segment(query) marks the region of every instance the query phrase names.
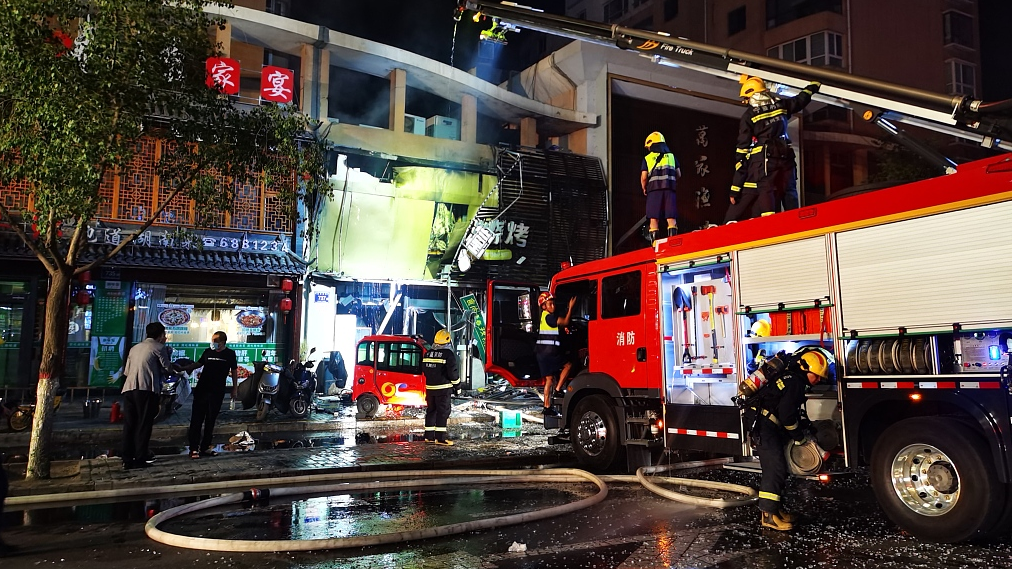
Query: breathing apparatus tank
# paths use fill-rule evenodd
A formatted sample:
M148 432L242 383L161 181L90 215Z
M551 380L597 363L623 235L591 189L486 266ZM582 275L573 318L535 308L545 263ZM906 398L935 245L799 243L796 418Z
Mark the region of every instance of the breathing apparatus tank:
M788 357L786 353L782 351L773 356L763 360L756 371L744 378L738 385L738 395L737 400L743 401L748 399L757 393L765 384L778 378L785 372L788 366Z

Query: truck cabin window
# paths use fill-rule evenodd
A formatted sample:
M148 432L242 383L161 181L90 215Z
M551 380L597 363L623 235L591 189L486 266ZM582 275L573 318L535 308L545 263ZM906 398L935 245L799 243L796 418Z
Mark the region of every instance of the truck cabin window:
M601 284L601 296L602 300L601 315L603 319L626 317L638 315L641 310L641 274L638 270L602 278Z

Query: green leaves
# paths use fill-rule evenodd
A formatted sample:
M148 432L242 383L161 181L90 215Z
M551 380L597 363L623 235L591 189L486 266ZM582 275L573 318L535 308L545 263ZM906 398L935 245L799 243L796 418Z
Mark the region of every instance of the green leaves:
M179 0L169 3L145 0L7 0L0 14L0 183L24 182L29 186L40 235L46 235L51 224L73 219L76 224L89 222L99 209L101 181L128 166L142 137L162 140L162 154L156 170L162 182L161 203L174 196L169 187L195 201L204 221L215 221L233 206L237 189L266 175L294 220L298 190L330 192L324 173L324 142L314 137L302 115L272 104L242 109L205 86L205 60L218 52L207 30L220 22L205 15L208 0ZM59 264L76 265L66 240L37 243ZM56 30L75 41L69 50ZM297 187L294 172L310 175ZM161 211L154 210L146 221L151 224Z

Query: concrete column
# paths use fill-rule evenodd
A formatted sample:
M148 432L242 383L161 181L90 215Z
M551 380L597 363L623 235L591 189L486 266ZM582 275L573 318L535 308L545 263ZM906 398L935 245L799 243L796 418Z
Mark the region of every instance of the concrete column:
M526 117L521 119L520 124L520 146L537 147L538 143L538 136L536 128L536 120L532 117Z
M314 49L311 44L302 44L300 50L300 58L301 62L300 73L299 100L302 113L312 118L317 118L313 116L313 81Z
M460 140L463 142L476 143L477 117L477 111L476 98L472 95L464 94L461 100L461 124Z
M226 21L224 25L224 29L217 27L213 28L214 35L213 40L217 43L221 44L222 51L224 57L229 57L231 50L231 38L232 26L230 22Z
M329 107L329 85L330 53L325 48L319 51L320 55L319 70L319 79L318 83L319 89L319 119L325 119L328 117Z
M389 74L390 86L390 104L389 123L388 128L396 132L402 132L404 123L406 96L406 71L403 69L395 69Z

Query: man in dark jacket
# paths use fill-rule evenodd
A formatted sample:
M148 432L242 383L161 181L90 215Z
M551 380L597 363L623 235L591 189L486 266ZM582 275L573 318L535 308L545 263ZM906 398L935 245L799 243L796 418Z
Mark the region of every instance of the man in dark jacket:
M211 347L204 350L199 360L184 368L188 372L203 366L197 385L193 390L193 404L190 425L188 433L190 453L191 458L198 459L202 456L213 456L217 454L211 446L214 426L222 405L227 386L227 379L230 374L233 380L231 393L233 400L237 397L238 374L236 353L226 346L227 336L224 331L217 331L212 336Z
M787 531L793 528L794 516L784 510L781 499L789 472L784 449L790 439L797 445L806 443L807 435L800 423L800 410L805 401L805 394L809 387L828 377L829 373L829 360L822 351L812 350L801 354L796 363L790 366L779 378L773 379L756 407L751 408L751 413L758 413L757 424L759 439L758 451L762 470L758 506L761 511L761 527Z
M736 147L736 167L733 178L730 196L731 204L724 219L724 223L740 220L743 216L756 217L773 214L783 199L786 207L796 204L797 199L785 199L788 189L797 187L789 183L789 178L796 175L795 154L787 134L787 126L790 116L805 108L821 85L814 81L792 98L782 98L769 92L763 80L757 77L743 77L740 95L748 107L741 119Z
M447 330L439 330L435 335L432 348L426 353L422 361L422 368L426 381L425 442L450 446L454 443L447 439L447 421L450 414L450 405L451 393L457 390L459 379L457 360L451 345L452 340Z

